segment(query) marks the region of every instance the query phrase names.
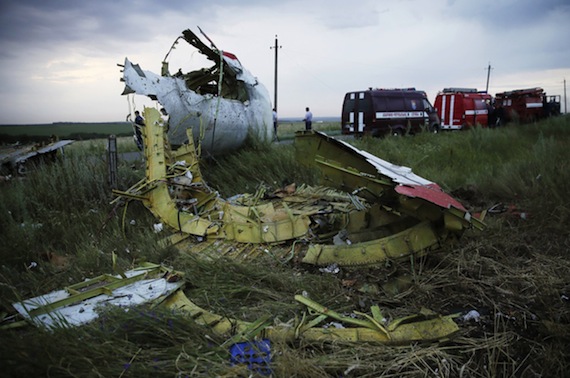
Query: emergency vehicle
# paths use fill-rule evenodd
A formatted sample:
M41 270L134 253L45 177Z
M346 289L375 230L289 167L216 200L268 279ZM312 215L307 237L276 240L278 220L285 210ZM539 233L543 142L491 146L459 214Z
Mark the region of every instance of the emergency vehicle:
M429 101L424 91L419 91L414 88L396 89L374 89L370 88L367 90L350 92L346 93L342 107L341 126L343 134L366 135L378 137L390 134L396 135L411 134L424 130L439 131L439 119L435 110Z
M495 96L496 107L498 111L502 116L501 122L504 123L511 121L518 121L522 123L526 123L533 122L539 119L559 115L560 113L560 95L546 95L542 88L537 87L535 88L522 89L498 93Z
M434 105L441 122L440 127L443 130L457 130L464 129L478 125L486 128L489 124L490 118L492 114L492 96L484 92L479 92L473 88L444 88L436 97Z

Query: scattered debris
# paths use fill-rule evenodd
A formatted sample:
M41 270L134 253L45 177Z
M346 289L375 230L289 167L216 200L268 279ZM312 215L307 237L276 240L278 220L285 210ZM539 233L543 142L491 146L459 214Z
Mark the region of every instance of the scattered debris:
M192 235L209 241L218 239L246 243L276 243L298 240L308 241L308 247L303 251L302 262L326 267L334 263L339 266L379 264L389 259L407 258L411 254L421 255L459 237L468 228L484 229L484 224L436 184L414 174L410 168L394 165L366 152L319 132L298 132L295 142L297 157L302 163L314 165L321 170L323 189L291 185L268 196L263 188L253 195L243 194L224 200L203 181L199 166L199 158L193 143L192 130L187 129L189 143L173 150L165 144L161 117L156 109L146 108L145 113L146 125L143 131L147 169L145 179L126 191L113 191L120 197L139 200L157 217L160 222L174 231L171 243L176 244Z
M178 148L171 148L172 116L178 109L167 102L168 95L157 93L147 93L162 98L171 118L167 122L156 109L145 108L145 125L141 129L146 165L146 177L126 191L113 190L118 199L139 200L154 214L158 221L153 227L156 233L166 229L173 231L167 242L185 249L190 238L204 245L218 241L259 245L260 254L271 254L264 244L304 240L305 248L296 249L294 243L291 252L304 263L322 266L321 272L336 274L346 265L366 265L383 263L388 259L406 258L411 254L421 255L459 237L468 228L484 229L484 224L436 184L414 174L410 168L394 165L366 152L319 132L298 132L294 146L300 162L316 166L321 172L323 187L313 188L293 184L269 194L262 187L254 194L241 194L225 200L205 183L199 169L199 159L204 140L204 130L185 127L186 138ZM425 309L414 315L388 321L377 306L370 307L370 313L353 312L347 316L314 302L305 292L294 299L307 309L293 326L273 325L265 319L250 323L211 313L193 303L183 292L184 281L179 274L158 265L147 265L115 276L105 275L44 295L13 304L17 311L26 321L47 327L80 325L95 319L100 308L105 305L131 306L143 303L159 304L188 315L194 321L230 338L228 344L258 340L294 340L300 338L317 341L368 341L394 345L420 341L434 341L449 338L459 330L453 319L459 315L442 316ZM164 89L163 85L173 88L185 82L166 74L164 80L141 71L126 60L125 79L129 88ZM220 71L232 66L223 52L206 48L187 30L183 37L220 65ZM361 292L378 292L378 287L360 286ZM214 141L215 118L209 139ZM243 248L232 247L231 252L239 254ZM132 71L139 77L135 80L131 77ZM189 114L187 108L179 113Z
M515 218L519 218L523 220L527 220L529 216L528 213L520 209L514 204L508 204L508 205L501 203L497 203L488 209L488 214L502 214L504 213Z
M479 312L475 310L471 310L461 317L461 320L464 322L470 321L472 320L476 322L479 322L481 316Z
M172 275L169 270L159 265L151 264L145 264L140 267L115 276L109 275L104 275L75 284L63 289L13 304L13 306L22 317L33 324L50 329L56 327L78 326L92 321L98 317L98 311L103 307L108 305L126 307L152 302L157 303L183 286L184 282L178 279L171 279ZM25 324L21 322L7 326L15 326Z
M237 343L230 347L230 351L231 357L230 361L232 365L246 365L248 369L257 373L263 376L269 376L273 373L270 367L271 359L271 342L267 338L259 341L252 341Z
M9 181L13 176L20 175L24 175L30 164L36 164L46 162L54 162L58 154L63 155L64 151L64 147L74 142L73 140L60 140L45 145L31 144L21 145L19 144L0 147L0 170L2 177L1 181Z
M452 316L442 316L425 309L414 315L388 321L382 315L378 306L372 306L369 314L354 311L351 315L344 315L325 307L310 299L308 295L296 295L295 300L306 308L301 317L294 320L294 327L287 323L275 325L265 319L249 322L234 319L212 313L196 305L183 292L185 281L180 273L159 265L147 263L138 268L116 275L103 275L56 291L12 304L23 320L3 324L1 328L11 328L25 325L28 322L48 329L77 326L88 323L98 318L98 313L106 306L115 306L124 307L127 312L129 307L144 304L161 305L181 314L186 315L196 323L210 327L216 333L229 337L226 343L232 345L236 343L250 341L255 338L286 341L301 339L317 341L366 341L395 345L419 341L435 341L448 338L454 335L459 329Z
M156 233L160 233L163 229L163 225L162 223L158 223L153 225L153 231Z
M320 272L327 273L336 274L340 272L340 269L336 263L334 263L326 267L322 268L319 269Z

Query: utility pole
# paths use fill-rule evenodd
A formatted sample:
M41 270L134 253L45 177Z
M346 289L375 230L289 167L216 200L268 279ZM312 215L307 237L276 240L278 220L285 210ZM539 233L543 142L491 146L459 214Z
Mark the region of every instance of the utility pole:
M568 102L566 100L566 78L564 78L564 114L568 114L568 109L566 107L568 106Z
M487 77L486 88L485 92L488 93L489 85L490 73L492 66L491 68L490 61L487 68Z
M269 48L275 50L274 79L274 108L277 113L278 107L277 109L278 87L278 49L282 47L278 45L278 39L276 34L275 37L275 45Z

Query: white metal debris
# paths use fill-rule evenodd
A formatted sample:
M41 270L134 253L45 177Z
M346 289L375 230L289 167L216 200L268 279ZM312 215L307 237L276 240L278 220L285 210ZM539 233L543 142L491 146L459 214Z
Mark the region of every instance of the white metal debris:
M170 295L182 285L178 282L168 282L166 278L145 279L123 286L111 291L111 293L98 295L69 305L58 307L50 311L32 317L30 313L37 309L71 297L72 295L66 290L58 290L13 304L14 308L25 318L37 325L49 328L72 326L77 326L91 322L98 317L98 312L105 306L128 307L150 302L164 296ZM126 278L145 274L147 270L133 270L124 273Z

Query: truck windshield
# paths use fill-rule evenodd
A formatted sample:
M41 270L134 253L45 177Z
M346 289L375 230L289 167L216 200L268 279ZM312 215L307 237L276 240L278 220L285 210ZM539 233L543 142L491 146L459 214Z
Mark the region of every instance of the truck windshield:
M433 112L434 110L432 106L427 99L423 99L423 109L424 109L430 112Z

